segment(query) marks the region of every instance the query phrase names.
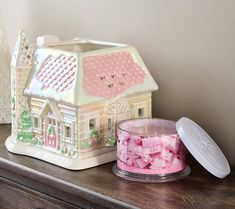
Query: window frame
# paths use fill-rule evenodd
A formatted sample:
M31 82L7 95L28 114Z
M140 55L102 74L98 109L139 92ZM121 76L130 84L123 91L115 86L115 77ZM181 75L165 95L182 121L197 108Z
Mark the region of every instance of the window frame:
M108 116L107 123L107 130L110 131L112 130L113 122L113 118L109 117Z
M115 134L116 124L115 126L116 121L116 118L112 115L106 115L106 119L105 132L105 137L113 137ZM109 122L110 120L110 124Z
M65 122L63 125L63 141L68 144L73 145L75 143L74 138L74 132L73 123L71 123ZM65 135L67 134L66 126L67 127L70 129L70 136Z
M89 131L93 129L96 129L97 125L95 124L97 124L97 120L96 119L98 118L92 118L90 119L89 120ZM93 128L91 128L91 124L92 124ZM92 121L93 123L90 122ZM94 121L95 122L93 122L93 121Z
M41 133L42 129L42 120L39 115L35 114L33 114L31 118L32 118L32 126L33 132L37 133ZM38 126L36 128L35 125L35 118L37 118L38 122Z
M142 118L147 117L148 113L147 115L148 107L148 106L147 102L143 101L145 102L140 102L135 104L134 109L134 118ZM143 109L144 112L142 117L139 117L139 109Z
M145 112L146 108L142 107L141 107L137 109L138 113L137 112L138 118L142 118L145 117ZM141 114L140 115L140 113L141 113Z
M85 117L86 125L86 131L85 135L87 139L90 138L90 120L95 119L95 128L98 132L99 134L100 130L100 112L98 111L95 112L87 113Z

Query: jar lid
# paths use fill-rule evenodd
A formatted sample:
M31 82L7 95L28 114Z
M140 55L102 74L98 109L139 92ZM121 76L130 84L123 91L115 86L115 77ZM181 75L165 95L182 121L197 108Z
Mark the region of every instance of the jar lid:
M208 171L215 176L219 178L223 178L229 174L230 172L230 167L228 162L223 153L218 146L210 136L197 124L193 121L187 118L183 117L176 122L176 128L179 135L184 144L189 151L198 162Z

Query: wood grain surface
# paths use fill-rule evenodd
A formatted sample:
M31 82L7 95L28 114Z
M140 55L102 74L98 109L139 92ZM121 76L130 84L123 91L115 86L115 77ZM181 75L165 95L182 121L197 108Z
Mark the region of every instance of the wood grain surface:
M230 209L235 208L235 175L232 167L232 173L224 179L219 179L213 176L209 173L195 161L190 161L191 173L187 178L177 181L166 183L151 184L126 181L114 175L111 170L114 163L110 163L93 168L80 171L70 171L33 158L12 154L7 151L4 145L4 141L10 133L10 125L0 125L0 176L35 190L72 205L83 208L111 208L115 209L122 208L165 209L184 209L188 208L193 209L211 208L216 209Z
M0 177L0 208L3 209L12 209L16 208L25 209L57 209L79 209L79 208L72 205L56 199L42 193L35 191L24 186L10 181Z

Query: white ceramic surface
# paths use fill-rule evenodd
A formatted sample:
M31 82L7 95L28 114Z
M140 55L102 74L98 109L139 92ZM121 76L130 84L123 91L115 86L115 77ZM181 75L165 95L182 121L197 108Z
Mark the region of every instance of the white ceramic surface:
M101 150L99 150L95 152L90 152L89 155L81 156L79 158L77 154L75 157L68 157L46 150L42 149L39 147L24 143L17 141L15 137L13 136L9 136L6 141L5 144L6 148L11 152L16 154L20 154L36 158L53 164L70 170L80 170L85 169L96 166L116 160L116 152L115 148L111 147L106 147Z

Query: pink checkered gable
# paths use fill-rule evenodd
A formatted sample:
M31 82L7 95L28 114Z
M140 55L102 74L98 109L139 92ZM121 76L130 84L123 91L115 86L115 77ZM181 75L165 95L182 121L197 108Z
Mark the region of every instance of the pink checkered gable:
M90 95L103 97L107 98L111 98L119 95L129 88L137 84L144 82L145 76L145 72L134 60L132 55L128 52L114 52L109 54L89 56L83 58L82 63L84 74L83 85L85 92Z
M42 90L47 88L55 90L57 92L61 92L66 91L71 89L75 81L76 77L77 64L77 60L75 56L71 56L61 55L57 57L52 57L54 56L49 55L45 60L41 66L39 71L36 74L36 79L40 82L42 83Z

